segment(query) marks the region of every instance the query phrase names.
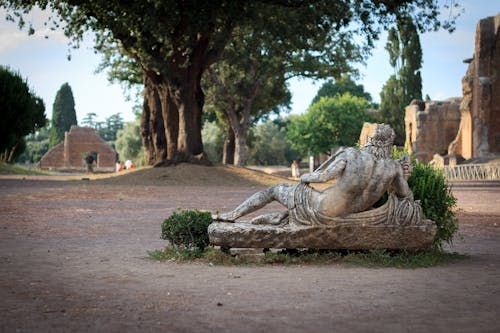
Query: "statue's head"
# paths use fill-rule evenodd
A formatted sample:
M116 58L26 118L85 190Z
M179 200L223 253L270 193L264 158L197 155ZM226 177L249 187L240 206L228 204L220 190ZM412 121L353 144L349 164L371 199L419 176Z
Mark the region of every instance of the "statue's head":
M372 136L368 138L368 142L361 148L380 158L387 158L391 157L395 135L394 131L389 125L383 124L377 124L376 128Z

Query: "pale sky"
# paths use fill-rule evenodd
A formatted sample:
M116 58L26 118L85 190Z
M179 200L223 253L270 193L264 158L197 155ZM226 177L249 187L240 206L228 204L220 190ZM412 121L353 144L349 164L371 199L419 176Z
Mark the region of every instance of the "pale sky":
M18 71L25 77L35 93L45 101L47 118L52 118L52 106L56 93L63 83L68 82L72 88L79 123L90 112L96 113L100 121L119 111L127 122L134 119L132 111L133 103L125 99L120 85L108 83L105 73L94 74L100 60L100 55L94 54L90 37L79 49L71 50L71 61L67 60L68 49L67 40L61 32L48 32L40 29L32 36L28 36L26 32L18 30L16 24L4 21L5 11L0 8L0 64ZM467 68L463 60L472 56L474 50L475 26L480 19L500 13L500 0L457 0L466 11L458 18L456 31L452 34L442 31L420 35L423 52L423 66L422 70L423 86L423 97L427 94L433 99L438 100L461 96L461 80ZM375 101L379 102L381 89L393 71L388 62L388 55L384 48L387 38L383 35L366 65L359 66L362 77L358 82L364 85ZM309 80L294 79L289 82L292 93L292 113L304 113L322 83ZM40 28L45 14L38 12L33 12L28 18L38 23ZM43 38L48 33L49 39Z

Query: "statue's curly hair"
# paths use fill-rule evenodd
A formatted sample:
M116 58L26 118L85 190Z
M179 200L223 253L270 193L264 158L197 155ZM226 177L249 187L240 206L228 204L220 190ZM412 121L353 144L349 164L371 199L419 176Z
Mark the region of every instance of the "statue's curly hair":
M395 133L393 129L389 125L385 124L377 124L376 128L374 132L373 136L369 137L362 149L365 150L379 158L389 158L392 153L392 147L394 143Z

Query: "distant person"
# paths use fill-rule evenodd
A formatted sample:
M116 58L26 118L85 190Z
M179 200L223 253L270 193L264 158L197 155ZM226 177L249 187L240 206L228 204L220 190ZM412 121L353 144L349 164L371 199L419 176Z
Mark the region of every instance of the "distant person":
M116 172L119 172L123 170L124 168L120 161L118 160L116 163Z
M95 160L92 154L88 153L86 157L85 156L85 160L87 168L87 173L93 173L93 164Z
M127 170L135 168L135 167L134 163L130 160L126 160L125 165L125 169L127 169Z
M301 176L300 175L299 165L297 161L298 160L293 160L293 163L291 165L291 170L292 178L297 179Z

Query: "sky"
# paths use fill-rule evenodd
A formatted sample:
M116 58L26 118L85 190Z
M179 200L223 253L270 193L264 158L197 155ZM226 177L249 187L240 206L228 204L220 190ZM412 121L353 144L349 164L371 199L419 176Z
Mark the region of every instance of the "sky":
M34 22L36 33L29 37L26 31L20 31L15 23L4 21L5 11L0 8L0 64L17 71L25 78L34 92L44 100L48 119L52 117L52 107L57 91L67 81L73 90L78 121L80 123L87 113L97 113L100 122L114 113L120 113L125 121L131 121L135 119L132 110L134 103L124 98L124 92L120 84L109 84L105 73L94 73L101 60L101 56L93 51L91 38L87 38L78 49L69 49L68 41L60 31L53 32L45 29L42 24L47 15L39 11L33 12L26 18ZM451 34L443 30L420 35L423 53L422 79L423 83L423 97L427 94L434 100L439 100L461 96L461 80L468 66L462 61L473 56L476 24L480 19L500 13L500 0L458 0L465 12L457 19L456 30ZM381 89L393 71L389 64L388 54L384 48L386 41L386 35L382 35L366 64L358 66L361 76L357 83L364 85L366 91L370 93L374 101L379 102ZM292 113L297 114L305 112L324 81L316 81L308 79L291 79L289 84L292 95ZM66 58L71 53L71 62Z

